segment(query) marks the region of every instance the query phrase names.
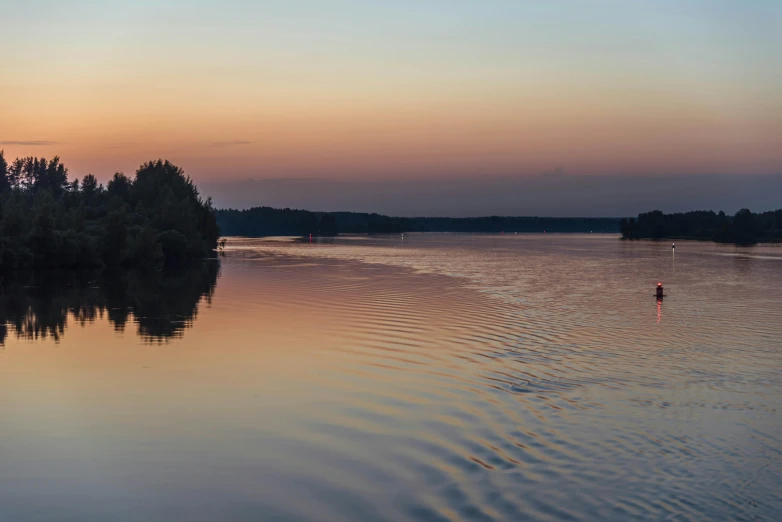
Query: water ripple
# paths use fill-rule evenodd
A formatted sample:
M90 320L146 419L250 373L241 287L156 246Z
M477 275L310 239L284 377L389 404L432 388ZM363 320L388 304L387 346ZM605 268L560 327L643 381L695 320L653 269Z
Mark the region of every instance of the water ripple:
M677 259L676 274L653 244L630 248L611 239L581 239L582 249L567 249L568 241L553 242L516 237L499 248L497 238L413 238L403 243L389 238L318 245L268 243L250 240L234 242L228 249L237 261L267 264L304 257L331 274L308 291L315 302L327 291L333 310L350 316L340 349L351 356L351 374L363 380L349 389L383 388L357 410L343 404L347 417L332 420L336 424L364 422L363 432L381 433L397 424L404 441L389 447L401 468L425 478L427 494L402 501L404 515L415 520L634 519L763 519L782 507L770 481L781 479L778 462L757 483L758 445L742 436L749 412L765 416L755 425L760 438L781 427L777 413L782 370L779 348L781 287L770 288L767 277L779 279L780 273L755 256L754 274L731 269L708 247ZM648 291L661 274L673 282L659 313ZM777 458L782 442L767 438L764 458ZM379 406L392 408L390 416L372 414ZM350 278L333 274L350 271Z
M322 243L234 238L229 241L220 280L209 308L202 310L186 338L167 347L173 360L157 389L151 370L141 386L122 387L127 377L119 369L111 384L88 389L80 406L91 423L86 430L70 409L55 417L57 430L43 430L0 395L8 437L0 438L6 493L0 493L0 519L35 519L49 507L83 515L110 514L94 502L68 501L96 497L64 478L92 475L91 489L114 483L114 505L128 506L127 516L105 516L101 519L346 521L387 520L450 521L571 520L774 520L782 510L782 349L782 276L774 247L760 247L751 257L722 245L678 244L675 267L665 244L620 242L614 237L411 235L400 237L341 238ZM18 499L56 476L71 486L36 502L44 511L34 512ZM26 467L39 447L70 449L40 468ZM80 451L94 457L76 473L62 462ZM650 292L661 278L669 295L659 304ZM115 350L119 367L139 354ZM101 411L94 397L112 397ZM55 437L45 445L33 445L41 437ZM102 437L107 425L121 427ZM63 397L80 389L73 383Z

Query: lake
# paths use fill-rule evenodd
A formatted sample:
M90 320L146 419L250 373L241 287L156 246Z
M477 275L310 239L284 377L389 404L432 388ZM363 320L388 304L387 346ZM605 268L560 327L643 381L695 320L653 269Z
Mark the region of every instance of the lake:
M230 238L223 259L175 275L42 273L0 277L0 521L266 521L779 520L782 507L782 247L744 247L678 242L674 259L669 243L626 242L604 235L512 235L408 234L401 236L351 236L318 240ZM659 280L667 295L661 303L653 295Z

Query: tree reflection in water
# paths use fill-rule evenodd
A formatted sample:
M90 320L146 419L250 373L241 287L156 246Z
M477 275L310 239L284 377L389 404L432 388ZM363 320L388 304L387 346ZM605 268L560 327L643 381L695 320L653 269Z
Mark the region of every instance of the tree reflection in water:
M114 270L99 272L53 271L13 273L0 276L0 346L10 335L29 340L51 338L57 341L63 336L70 320L83 325L105 315L116 331L124 331L129 322L137 324L137 334L146 342L161 342L182 336L195 320L202 298L210 304L219 273L219 262L205 262L193 267L173 273Z

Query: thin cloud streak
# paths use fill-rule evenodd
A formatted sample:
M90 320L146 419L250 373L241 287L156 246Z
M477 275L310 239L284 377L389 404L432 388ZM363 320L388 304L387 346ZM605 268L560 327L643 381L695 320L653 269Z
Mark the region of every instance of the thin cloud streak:
M240 146L253 144L251 141L241 140L233 140L235 141L230 141L212 142L209 146L214 148L223 147Z
M38 140L7 140L5 141L0 141L0 145L23 146L46 146L53 145L61 143L56 141Z

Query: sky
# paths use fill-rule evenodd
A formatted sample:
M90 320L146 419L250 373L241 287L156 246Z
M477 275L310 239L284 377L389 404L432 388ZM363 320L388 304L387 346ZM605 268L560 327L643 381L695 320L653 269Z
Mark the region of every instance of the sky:
M0 0L0 145L7 157L59 155L75 176L92 173L105 182L116 171L133 172L141 162L163 156L180 165L222 206L245 206L302 202L301 191L340 186L312 203L328 211L366 208L368 189L381 207L395 213L428 213L425 202L412 209L408 195L425 185L437 201L430 212L460 214L468 204L477 213L499 213L493 200L510 184L530 189L531 201L502 204L502 213L527 214L537 189L550 196L538 215L565 215L573 211L535 180L557 172L564 181L555 190L577 194L586 184L595 189L594 204L582 212L616 214L617 191L598 189L608 178L630 188L659 179L725 179L758 187L758 198L735 202L734 206L761 205L770 177L782 171L782 1L760 0L426 0L86 1ZM443 202L438 187L471 187ZM261 190L247 192L248 179L253 187L284 186L271 199ZM717 205L716 198L691 200L691 206ZM782 199L782 185L771 183L772 190Z

